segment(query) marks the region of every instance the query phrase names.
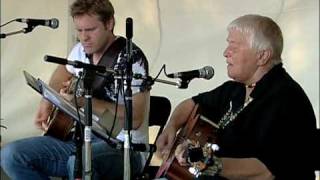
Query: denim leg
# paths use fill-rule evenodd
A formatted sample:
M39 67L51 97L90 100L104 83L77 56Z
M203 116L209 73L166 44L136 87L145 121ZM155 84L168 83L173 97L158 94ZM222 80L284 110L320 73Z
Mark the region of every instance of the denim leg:
M74 145L72 141L67 142L61 141L55 138L48 136L40 136L38 137L33 137L15 141L6 145L1 151L1 166L10 178L14 180L29 179L35 180L42 179L49 179L48 176L67 176L67 162L68 158L74 150Z
M101 179L107 178L109 180L114 180L123 179L123 169L124 162L123 155L123 151L111 147L104 141L100 139L91 143L92 149L92 179L96 180ZM141 172L142 167L141 166L141 158L140 153L132 152L131 155L131 168L133 173ZM73 177L74 163L75 157L73 156L69 158L68 165L69 179L74 179Z

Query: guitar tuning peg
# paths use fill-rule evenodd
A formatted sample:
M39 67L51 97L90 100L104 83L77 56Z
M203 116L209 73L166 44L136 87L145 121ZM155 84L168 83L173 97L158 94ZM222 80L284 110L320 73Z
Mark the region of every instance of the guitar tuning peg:
M82 88L78 88L76 92L76 97L80 97L84 96L84 89Z
M220 150L219 149L219 148L218 144L212 143L208 143L207 146L211 148L213 152Z

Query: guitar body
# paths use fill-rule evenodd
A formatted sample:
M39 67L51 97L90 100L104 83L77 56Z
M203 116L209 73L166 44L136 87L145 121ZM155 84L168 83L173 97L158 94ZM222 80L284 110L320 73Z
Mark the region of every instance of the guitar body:
M214 123L203 116L199 114L198 105L196 105L191 113L185 126L179 132L172 148L170 152L168 157L164 160L157 173L155 178L166 177L171 180L193 180L196 176L189 171L190 166L181 166L175 157L175 151L178 145L182 143L185 140L189 140L200 144L201 147L206 146L208 143L213 144L217 144L217 140L216 133L217 135L218 126Z
M66 137L67 139L69 133L73 126L73 122L74 123L72 118L61 111L57 108L53 108L55 109L52 111L50 116L48 120L48 128L44 135L49 135L53 137L55 137L61 140L66 140Z
M74 123L73 119L58 108L56 107L54 107L47 121L48 127L47 131L43 133L45 134L43 135L48 135L59 139L62 140L66 140L66 139L72 128ZM73 76L70 81L71 81L69 87L67 88L67 92L70 94L73 94L75 89L76 84L78 80L78 78L74 76ZM82 88L82 84L80 83L79 82L79 87L76 88Z

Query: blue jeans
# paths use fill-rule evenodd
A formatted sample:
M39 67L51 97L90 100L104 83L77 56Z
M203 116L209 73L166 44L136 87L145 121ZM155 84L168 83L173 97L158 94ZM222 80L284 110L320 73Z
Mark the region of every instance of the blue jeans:
M67 176L67 162L69 157L72 153L74 151L75 147L72 141L64 142L52 137L48 136L38 136L40 137L35 137L18 140L14 142L7 144L1 151L1 166L6 173L11 179L16 180L20 180L24 179L28 180L49 179L49 176Z
M6 173L11 179L16 180L28 179L27 180L49 179L50 176L69 176L70 179L73 179L74 156L72 156L75 150L75 144L71 141L61 141L55 138L48 136L39 136L15 141L6 145L1 151L1 166ZM102 140L94 137L92 139L92 179L101 179L104 177L115 179L123 179L123 152L119 150L112 148ZM139 153L132 153L132 172L138 172L142 169L141 165L141 161Z
M92 179L96 180L100 179L117 180L122 180L123 178L124 164L123 151L111 147L106 143L102 140L98 139L100 140L92 142ZM134 174L136 174L142 171L142 165L140 153L136 152L131 152L131 169ZM70 179L74 179L73 170L74 170L75 156L70 156L68 163L68 170ZM84 157L82 162L84 163ZM83 164L83 170L85 165Z

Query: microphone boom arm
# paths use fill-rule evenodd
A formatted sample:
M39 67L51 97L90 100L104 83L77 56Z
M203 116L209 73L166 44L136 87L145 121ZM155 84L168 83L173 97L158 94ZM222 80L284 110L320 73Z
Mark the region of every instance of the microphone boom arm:
M160 79L157 78L155 79L150 76L143 76L140 74L133 74L133 78L138 79L146 80L147 84L147 86L151 86L155 83L153 82L159 82L161 83L175 86L181 89L184 89L188 87L188 82L189 84L190 80L183 80L176 82Z
M5 34L6 33L2 33L1 32L0 39L5 38L8 36L9 36L22 33L27 33L31 32L34 28L33 26L29 26L25 28L24 28L21 30L16 31L7 33Z

